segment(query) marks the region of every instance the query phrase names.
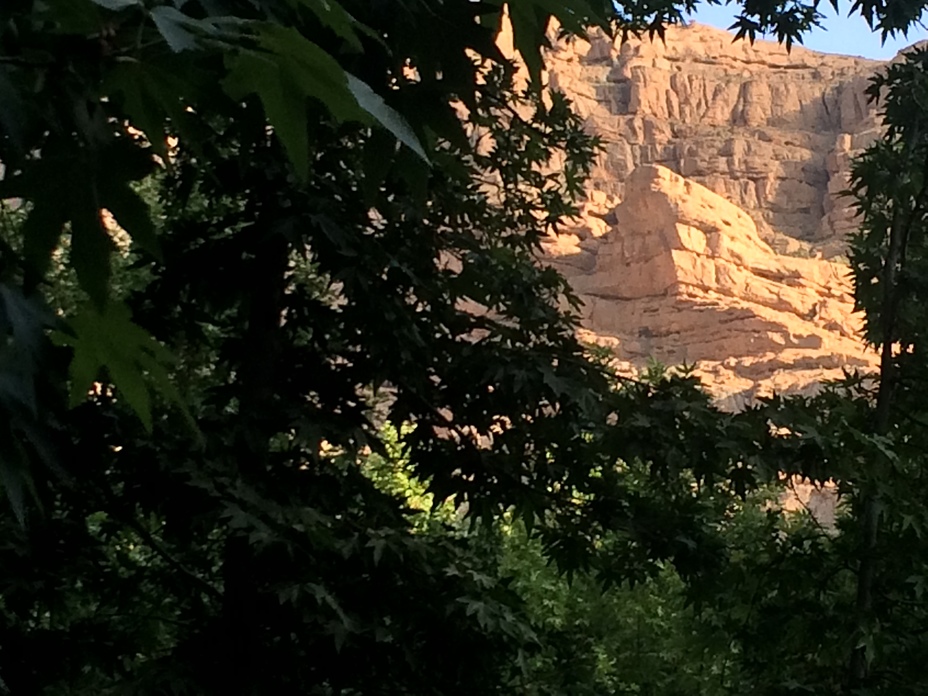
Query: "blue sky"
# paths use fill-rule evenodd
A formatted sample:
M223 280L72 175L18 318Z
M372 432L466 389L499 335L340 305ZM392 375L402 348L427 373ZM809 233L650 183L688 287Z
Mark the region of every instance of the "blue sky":
M928 31L920 27L909 32L908 38L887 39L885 45L881 45L880 36L871 32L865 21L858 14L850 18L845 17L850 4L842 4L841 9L841 16L837 16L828 1L823 3L827 17L822 23L826 28L813 31L804 38L804 45L813 50L882 59L891 58L902 48L921 40L928 39ZM698 22L726 29L732 24L736 5L724 6L713 6L703 4L693 17Z

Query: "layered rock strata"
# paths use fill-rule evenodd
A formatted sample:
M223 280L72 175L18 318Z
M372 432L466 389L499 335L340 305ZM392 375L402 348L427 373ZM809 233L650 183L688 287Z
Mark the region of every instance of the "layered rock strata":
M775 252L761 236L753 219L742 209L702 185L658 165L642 165L624 179L624 201L604 216L590 216L566 233L546 240L546 260L564 273L583 301L583 323L589 338L612 346L629 369L651 357L668 364L694 363L710 391L734 407L764 392L805 390L824 379L840 378L843 369L871 370L876 364L876 354L864 346L859 336L860 317L854 313L847 267L833 261L785 256Z
M864 95L870 77L882 64L876 61L818 53L796 47L790 53L774 42L733 41L729 32L695 24L668 28L665 42L643 39L617 43L598 33L588 41L559 42L547 57L549 85L568 94L592 131L603 139L605 149L590 181L591 193L614 203L626 198L626 177L642 164L660 164L711 189L746 211L757 225L761 236L779 250L796 255L840 255L843 235L854 226L848 202L838 194L846 188L850 156L869 144L879 133L876 111Z

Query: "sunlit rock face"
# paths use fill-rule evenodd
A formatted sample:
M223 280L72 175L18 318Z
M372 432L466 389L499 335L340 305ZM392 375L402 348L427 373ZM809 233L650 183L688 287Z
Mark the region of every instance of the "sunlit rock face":
M665 42L645 40L614 42L597 33L588 41L559 42L549 55L549 85L569 95L591 129L604 140L605 150L590 183L591 189L619 199L624 198L626 178L641 164L661 164L723 196L749 214L765 239L792 252L804 248L789 240L807 241L829 256L841 253L841 238L854 224L848 201L839 195L846 188L850 157L879 136L877 109L868 103L865 93L869 77L883 64L876 61L818 53L795 47L790 54L775 42L733 42L730 33L696 24L668 29Z
M543 259L562 270L583 301L583 337L612 346L623 369L633 370L652 357L668 364L695 363L708 388L725 404L735 409L762 393L806 391L848 369L870 370L876 366L876 355L860 339L861 319L854 313L848 268L842 259L846 234L856 226L851 202L840 194L847 188L851 157L880 135L877 111L865 97L869 79L883 63L794 48L791 54L773 42L733 42L730 33L698 25L668 29L665 42L633 39L623 44L594 33L589 41L558 42L548 55L547 84L569 95L590 131L601 137L604 149L594 169L579 220L545 242Z
M632 172L624 181L624 200L598 225L581 224L569 233L550 238L545 244L546 260L564 272L583 301L583 323L589 339L612 345L620 359L632 366L652 357L668 364L697 363L700 375L716 396L734 402L765 392L802 390L822 380L841 377L842 368L871 369L877 357L859 338L860 316L854 313L846 265L827 260L779 255L762 239L752 218L742 209L699 184L658 165L643 165Z

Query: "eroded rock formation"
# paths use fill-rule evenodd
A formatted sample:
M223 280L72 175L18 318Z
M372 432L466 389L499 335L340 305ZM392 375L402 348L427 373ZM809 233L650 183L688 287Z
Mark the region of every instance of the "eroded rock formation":
M556 45L548 57L548 82L571 97L590 129L603 139L604 151L595 167L579 223L545 244L546 260L561 269L584 301L583 322L587 338L613 346L622 365L631 371L652 357L669 364L694 363L709 389L733 408L761 393L807 391L823 380L841 377L842 369L874 369L877 357L859 338L860 317L854 313L847 267L842 261L845 234L856 225L850 201L839 195L847 186L851 157L880 135L876 109L866 102L865 88L881 62L794 49L791 54L773 42L732 42L732 34L703 25L667 29L666 43L645 41L614 42L600 35Z
M658 165L642 165L625 180L625 200L599 225L583 225L566 234L551 238L545 248L550 262L561 268L584 303L583 320L593 339L613 346L619 358L634 366L652 357L668 364L693 363L711 391L736 406L761 392L802 390L824 379L840 377L842 368L871 369L877 356L859 340L860 317L853 312L847 266L836 262L779 255L761 238L751 217L743 210L699 184Z
M569 95L593 132L601 136L606 147L590 182L592 189L617 202L625 196L624 182L631 171L643 164L661 164L703 185L741 207L754 219L762 236L780 250L805 255L814 247L830 257L842 253L841 237L853 226L853 215L838 194L845 188L850 156L870 143L878 133L877 114L864 95L869 78L882 63L858 58L822 54L796 47L789 53L775 42L733 42L731 33L697 24L667 29L666 42L634 39L622 44L595 33L590 40L558 44L548 57L550 86Z

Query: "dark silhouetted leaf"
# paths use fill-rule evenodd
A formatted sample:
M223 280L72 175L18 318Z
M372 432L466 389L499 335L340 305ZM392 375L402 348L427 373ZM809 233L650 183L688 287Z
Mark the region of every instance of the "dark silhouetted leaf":
M115 249L115 245L104 225L99 209L91 205L86 205L73 212L71 223L71 243L69 260L76 273L81 287L98 306L103 307L107 301L111 271L111 254Z
M366 84L349 74L347 78L349 88L361 107L375 118L378 123L390 132L422 158L426 162L430 161L417 137L405 119L389 105Z

